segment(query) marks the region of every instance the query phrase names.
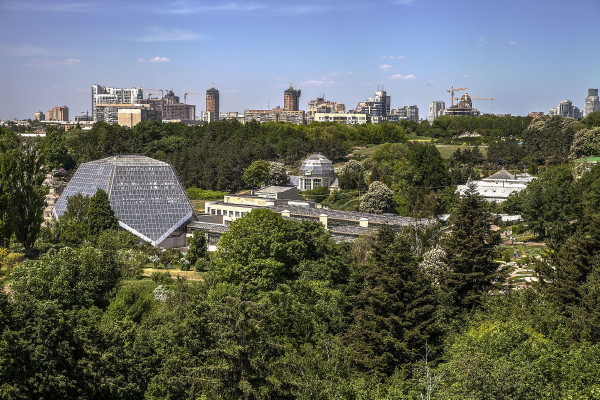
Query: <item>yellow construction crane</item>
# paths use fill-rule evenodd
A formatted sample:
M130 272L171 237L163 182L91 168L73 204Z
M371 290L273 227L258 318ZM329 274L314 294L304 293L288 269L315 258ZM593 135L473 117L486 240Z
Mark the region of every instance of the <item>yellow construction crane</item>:
M458 91L467 90L469 89L467 88L454 88L452 85L451 89L447 90L447 92L451 93L451 106L455 105L454 104L454 92Z
M190 94L200 94L200 92L185 92L184 95L184 104L187 104L187 95Z

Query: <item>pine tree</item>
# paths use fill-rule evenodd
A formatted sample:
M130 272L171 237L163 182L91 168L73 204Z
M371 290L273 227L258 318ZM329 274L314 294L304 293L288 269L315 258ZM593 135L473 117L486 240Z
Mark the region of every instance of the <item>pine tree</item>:
M446 286L455 301L455 306L461 307L472 308L479 304L482 295L491 289L494 283L499 277L497 264L493 260L496 246L499 242L499 235L491 230L493 218L486 208L485 200L477 192L474 186L470 185L453 211L450 221L452 229L443 246L447 256L446 262L450 270L446 282Z
M88 232L90 236L98 236L102 231L110 229L119 229L118 219L114 214L109 201L108 195L103 189L98 189L95 195L90 199L88 214Z
M349 343L355 353L354 362L357 369L371 373L380 373L390 376L401 364L415 362L418 354L422 353L427 342L435 342L434 313L437 301L432 285L418 266L417 259L412 252L410 242L403 234L396 235L389 229L383 229L377 235L374 248L373 260L364 272L362 288L352 300L353 308L351 315L353 321L348 335Z

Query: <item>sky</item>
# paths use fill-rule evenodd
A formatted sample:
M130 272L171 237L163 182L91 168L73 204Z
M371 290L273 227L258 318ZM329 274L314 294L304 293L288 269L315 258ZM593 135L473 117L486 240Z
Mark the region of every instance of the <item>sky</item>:
M283 106L283 92L291 83L302 90L301 109L306 109L308 101L324 94L327 100L342 102L350 110L382 86L391 98L392 107L417 104L421 118L426 118L429 101L440 100L450 103L449 87L467 87L471 97L492 97L496 100L474 100L474 105L484 113L507 113L521 115L554 107L566 98L582 109L588 88L600 88L600 0L300 0L158 0L0 0L0 119L32 118L34 113L67 104L71 118L91 110L91 85L96 84L112 87L136 87L173 90L183 99L183 92L200 92L188 95L188 103L197 105L198 116L205 107L205 92L213 83L220 92L220 112Z

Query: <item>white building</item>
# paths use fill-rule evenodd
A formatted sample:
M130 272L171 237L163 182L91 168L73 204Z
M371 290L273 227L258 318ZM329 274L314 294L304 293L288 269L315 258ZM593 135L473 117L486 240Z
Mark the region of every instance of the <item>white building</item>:
M433 101L429 103L429 107L428 120L432 124L439 116L443 115L443 112L445 108L445 102L443 101Z
M581 112L579 108L573 105L570 100L564 100L559 103L556 109L556 115L577 119L581 119Z
M481 180L474 181L470 181L465 185L461 185L457 186L457 192L462 196L470 185L474 185L478 193L483 196L486 200L501 203L505 201L512 193L521 191L526 188L527 184L534 178L530 175L526 173L520 174L512 174L505 170L500 170L494 174Z
M317 122L330 122L341 123L349 125L363 124L367 123L367 114L362 114L352 113L348 114L328 113L314 113L313 120Z
M143 88L127 88L129 89L107 87L96 84L92 86L92 118L94 122L102 121L109 123L117 123L118 119L118 109L138 103L138 101L143 100Z

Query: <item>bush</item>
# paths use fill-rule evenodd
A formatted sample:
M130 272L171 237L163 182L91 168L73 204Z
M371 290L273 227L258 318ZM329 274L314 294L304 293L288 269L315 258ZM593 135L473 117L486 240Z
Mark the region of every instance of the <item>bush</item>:
M228 193L226 192L208 190L197 188L187 188L186 191L187 195L190 200L208 200L222 198Z
M302 192L302 194L305 200L312 200L320 203L321 202L326 199L329 195L329 189L326 187L320 187Z

